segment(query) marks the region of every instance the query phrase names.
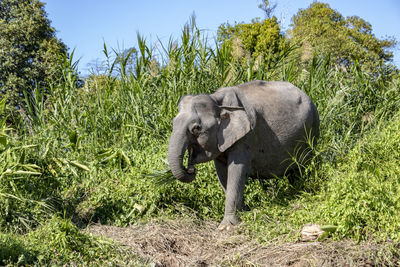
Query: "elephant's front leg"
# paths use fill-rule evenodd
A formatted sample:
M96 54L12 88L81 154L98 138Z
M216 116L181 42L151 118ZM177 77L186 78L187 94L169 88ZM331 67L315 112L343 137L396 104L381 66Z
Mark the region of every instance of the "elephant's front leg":
M227 181L227 160L224 155L222 155L214 160L214 163L219 181L224 192L225 193L226 193Z
M227 173L226 188L225 192L226 196L225 203L225 211L223 220L220 224L219 228L222 229L228 228L229 226L238 224L241 221L237 213L238 210L243 210L244 204L243 194L246 180L249 174L251 161L251 154L249 149L246 144L242 143L243 144L236 144L228 154L227 159Z

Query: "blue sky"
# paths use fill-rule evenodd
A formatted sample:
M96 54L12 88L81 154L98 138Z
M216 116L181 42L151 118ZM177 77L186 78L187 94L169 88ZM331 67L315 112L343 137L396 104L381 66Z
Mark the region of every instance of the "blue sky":
M170 37L178 38L183 27L193 12L196 14L196 23L199 28L205 30L210 38L215 36L219 25L226 22L248 22L257 17L263 18L263 11L258 8L259 0L171 0L167 1L155 0L117 0L113 1L97 0L43 0L46 4L45 8L52 25L57 31L57 35L71 50L75 48L75 59L80 58L79 69L83 75L88 73L88 64L93 63L96 59L103 60L104 58L102 51L104 41L109 48L124 49L136 46L136 35L138 31L148 42L155 43L159 39L166 44ZM400 0L325 0L330 6L344 16L356 15L364 19L372 24L373 33L379 38L387 36L393 36L400 42ZM278 5L275 14L278 18L284 31L288 29L292 18L299 8L307 8L314 0L276 0ZM400 45L394 49L394 63L400 67Z

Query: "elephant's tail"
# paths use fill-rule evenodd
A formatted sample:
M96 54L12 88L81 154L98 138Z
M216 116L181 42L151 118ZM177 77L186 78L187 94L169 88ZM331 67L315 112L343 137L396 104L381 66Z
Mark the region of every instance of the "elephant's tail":
M312 132L313 130L312 134L314 138L313 143L314 141L314 145L316 145L320 135L319 130L320 123L319 114L317 109L313 102L312 104L313 106L313 115Z

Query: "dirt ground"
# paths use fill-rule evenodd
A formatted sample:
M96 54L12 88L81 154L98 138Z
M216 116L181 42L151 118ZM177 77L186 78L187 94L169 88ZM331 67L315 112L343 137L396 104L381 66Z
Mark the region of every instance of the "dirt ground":
M297 266L380 266L387 265L400 266L400 260L397 256L385 251L385 245L366 242L357 245L352 241L346 241L334 242L330 241L316 242L300 242L281 244L272 243L263 245L236 231L218 231L216 222L205 222L198 224L188 221L179 222L175 221L162 221L136 225L124 228L120 227L100 225L91 225L88 231L97 236L101 236L115 240L134 254L139 256L152 266Z

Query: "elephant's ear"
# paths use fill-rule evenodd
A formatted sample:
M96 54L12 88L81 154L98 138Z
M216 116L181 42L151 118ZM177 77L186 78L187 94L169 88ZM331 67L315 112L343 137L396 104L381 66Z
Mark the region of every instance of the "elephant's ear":
M234 87L232 88L224 88L215 92L212 96L217 102L221 109L220 116L220 124L217 136L218 146L219 150L223 152L230 147L237 141L243 137L253 128L251 122L249 118L248 110L246 110Z
M218 142L218 147L221 152L223 152L233 145L237 141L243 137L251 130L251 126L248 117L244 108L239 109L238 107L233 108L227 107L221 107L221 120L220 125L217 136Z

